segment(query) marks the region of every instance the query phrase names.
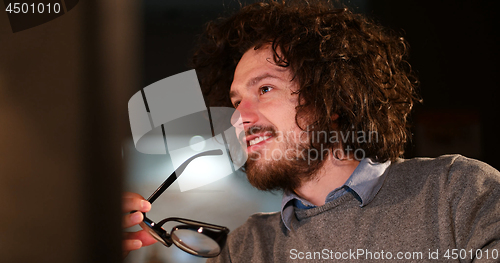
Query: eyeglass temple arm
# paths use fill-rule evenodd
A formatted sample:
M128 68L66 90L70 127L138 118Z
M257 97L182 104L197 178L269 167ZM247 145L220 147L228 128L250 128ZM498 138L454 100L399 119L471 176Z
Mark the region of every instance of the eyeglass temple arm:
M190 162L195 159L202 156L213 155L222 155L223 151L219 149L215 150L212 150L196 154L188 159L177 168L155 191L147 200L148 201L152 204L170 185L176 181L176 180L182 173Z

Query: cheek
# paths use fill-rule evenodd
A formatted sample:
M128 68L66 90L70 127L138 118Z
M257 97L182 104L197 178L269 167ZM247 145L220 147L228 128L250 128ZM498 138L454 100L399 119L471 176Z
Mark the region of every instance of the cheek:
M259 109L263 117L269 122L273 124L278 130L285 131L293 131L300 130L297 125L295 120L297 101L297 96L288 96L288 94L283 93L276 96L274 100L271 100L261 104L259 107Z
M276 126L278 130L279 130L286 135L291 139L293 140L302 134L302 131L297 124L296 120L295 119L295 110L283 110L281 115L277 118L276 119L276 123L274 123Z

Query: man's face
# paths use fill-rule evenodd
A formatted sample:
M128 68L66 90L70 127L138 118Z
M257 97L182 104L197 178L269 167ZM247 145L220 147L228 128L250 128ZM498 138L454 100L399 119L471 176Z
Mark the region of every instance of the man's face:
M292 75L288 68L279 66L274 63L272 49L268 46L263 46L256 50L252 48L243 55L236 68L230 94L232 102L240 113L242 122L238 124L236 128L245 130L248 158L246 165L246 172L250 182L256 187L262 190L297 188L304 176L304 172L309 171L299 159L304 159L308 156L303 156L303 152L307 147L307 134L298 127L295 118L298 101L298 86L297 81L292 81Z

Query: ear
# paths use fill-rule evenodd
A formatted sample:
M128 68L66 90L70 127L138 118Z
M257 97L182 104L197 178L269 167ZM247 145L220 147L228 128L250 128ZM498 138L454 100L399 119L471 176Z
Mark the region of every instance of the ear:
M332 128L335 130L339 129L338 128L338 124L337 119L338 121L339 115L336 113L335 113L331 115L332 124Z
M340 116L336 113L334 113L333 115L332 113L331 119L332 121L336 121L339 117Z

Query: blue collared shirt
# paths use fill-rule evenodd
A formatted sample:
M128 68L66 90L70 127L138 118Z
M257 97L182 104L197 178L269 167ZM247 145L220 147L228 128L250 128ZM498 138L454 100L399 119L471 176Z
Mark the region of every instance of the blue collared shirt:
M368 158L364 158L358 165L344 185L335 189L326 196L325 203L330 202L350 192L360 201L361 208L371 202L381 187L385 177L385 171L391 162L380 163L374 162ZM294 207L306 209L317 207L306 200L301 198L292 192L285 191L283 195L281 211L282 220L289 231L290 229L290 225L293 217L295 216L294 211Z

